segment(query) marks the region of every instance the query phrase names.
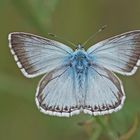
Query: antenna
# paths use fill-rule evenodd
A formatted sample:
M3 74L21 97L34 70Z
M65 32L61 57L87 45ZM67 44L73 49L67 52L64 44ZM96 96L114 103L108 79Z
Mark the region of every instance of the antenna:
M105 25L103 26L96 32L92 35L84 42L82 46L84 46L93 38L99 33L104 30L107 26L108 25Z
M49 33L47 34L57 39L59 39L68 43L75 47L78 46L76 44L72 43L72 42L65 39L52 33Z

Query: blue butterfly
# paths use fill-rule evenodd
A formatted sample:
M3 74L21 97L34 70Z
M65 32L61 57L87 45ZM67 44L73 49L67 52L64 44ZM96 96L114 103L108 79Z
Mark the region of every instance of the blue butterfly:
M9 34L9 46L12 53L17 64L24 76L28 78L32 78L40 75L45 74L39 83L36 92L35 101L40 111L46 114L60 116L71 116L83 112L92 115L102 115L111 113L117 111L121 109L125 100L125 95L122 83L119 79L113 72L128 76L134 74L140 64L140 30L133 31L118 35L100 42L92 46L86 50L80 45L74 50L63 44L56 41L45 38L28 33L16 32Z

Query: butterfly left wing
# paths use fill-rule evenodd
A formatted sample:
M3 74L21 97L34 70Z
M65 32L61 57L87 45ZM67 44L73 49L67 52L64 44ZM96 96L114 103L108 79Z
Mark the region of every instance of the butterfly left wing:
M62 67L54 70L45 75L40 82L37 89L36 94L36 103L40 111L46 114L58 116L64 116L68 117L73 115L75 114L79 114L81 109L80 98L81 95L79 91L78 92L77 81L75 74L75 71L70 67L64 66Z
M114 72L116 72L125 75L131 75L135 73L137 69L137 68L140 64L140 30L135 30L137 31L133 31L118 35L100 42L94 45L87 50L88 54L92 61L92 62L104 67Z
M27 33L19 32L9 33L9 45L11 52L12 53L17 64L21 71L26 77L31 78L35 77L41 74L43 74L52 70L56 68L61 67L65 62L66 64L69 57L70 57L73 52L73 50L67 46L63 44L56 41L45 38L35 35Z

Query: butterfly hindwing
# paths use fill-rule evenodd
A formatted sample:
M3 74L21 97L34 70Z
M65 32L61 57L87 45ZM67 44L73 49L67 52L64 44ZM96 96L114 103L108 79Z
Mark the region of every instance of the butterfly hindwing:
M91 115L99 115L108 114L118 110L122 107L123 104L125 99L125 95L124 93L122 84L120 80L111 72L104 68L101 68L97 66L91 66L82 76L81 74L82 84L78 76L78 74L76 74L73 68L69 67L64 67L58 70L53 71L43 77L38 86L36 94L36 102L38 107L43 113L51 115L62 116L71 116L75 114L79 114L81 112L87 113Z
M37 89L36 96L36 103L38 107L43 113L51 115L62 116L70 116L74 114L79 114L80 112L80 105L79 96L80 92L78 92L78 89L75 74L73 73L75 73L71 67L64 66L64 67L52 71L44 76L40 82Z
M87 113L93 115L102 115L111 113L115 111L117 111L121 108L123 104L125 99L125 95L121 81L110 71L105 68L97 66L98 65L94 65L90 67L89 68L86 77L87 81L86 79L85 87L87 90L85 94L85 100L83 108L85 113Z
M31 78L50 71L58 67L59 67L65 63L67 59L71 54L73 51L72 49L61 43L48 39L38 36L32 34L19 32L17 32L9 34L9 46L14 57L18 66L26 77Z

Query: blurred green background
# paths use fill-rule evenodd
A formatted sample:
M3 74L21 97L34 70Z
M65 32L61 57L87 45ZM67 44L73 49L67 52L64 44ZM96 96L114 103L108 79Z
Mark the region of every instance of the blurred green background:
M8 46L8 38L7 40L8 33L15 31L22 31L37 34L43 36L48 37L47 33L51 32L67 39L76 44L84 42L87 38L98 30L104 24L108 25L108 28L87 44L86 48L99 41L117 34L136 29L140 29L140 0L115 0L117 1L109 0L0 0L0 78L0 140L74 140L128 140L126 139L135 140L140 140L140 71L139 69L133 77L124 77L119 75L123 82L127 98L123 108L119 112L104 116L94 117L83 114L69 118L50 117L39 112L34 101L35 92L37 84L41 77L32 79L26 79L20 72L15 63L13 58L10 53Z

